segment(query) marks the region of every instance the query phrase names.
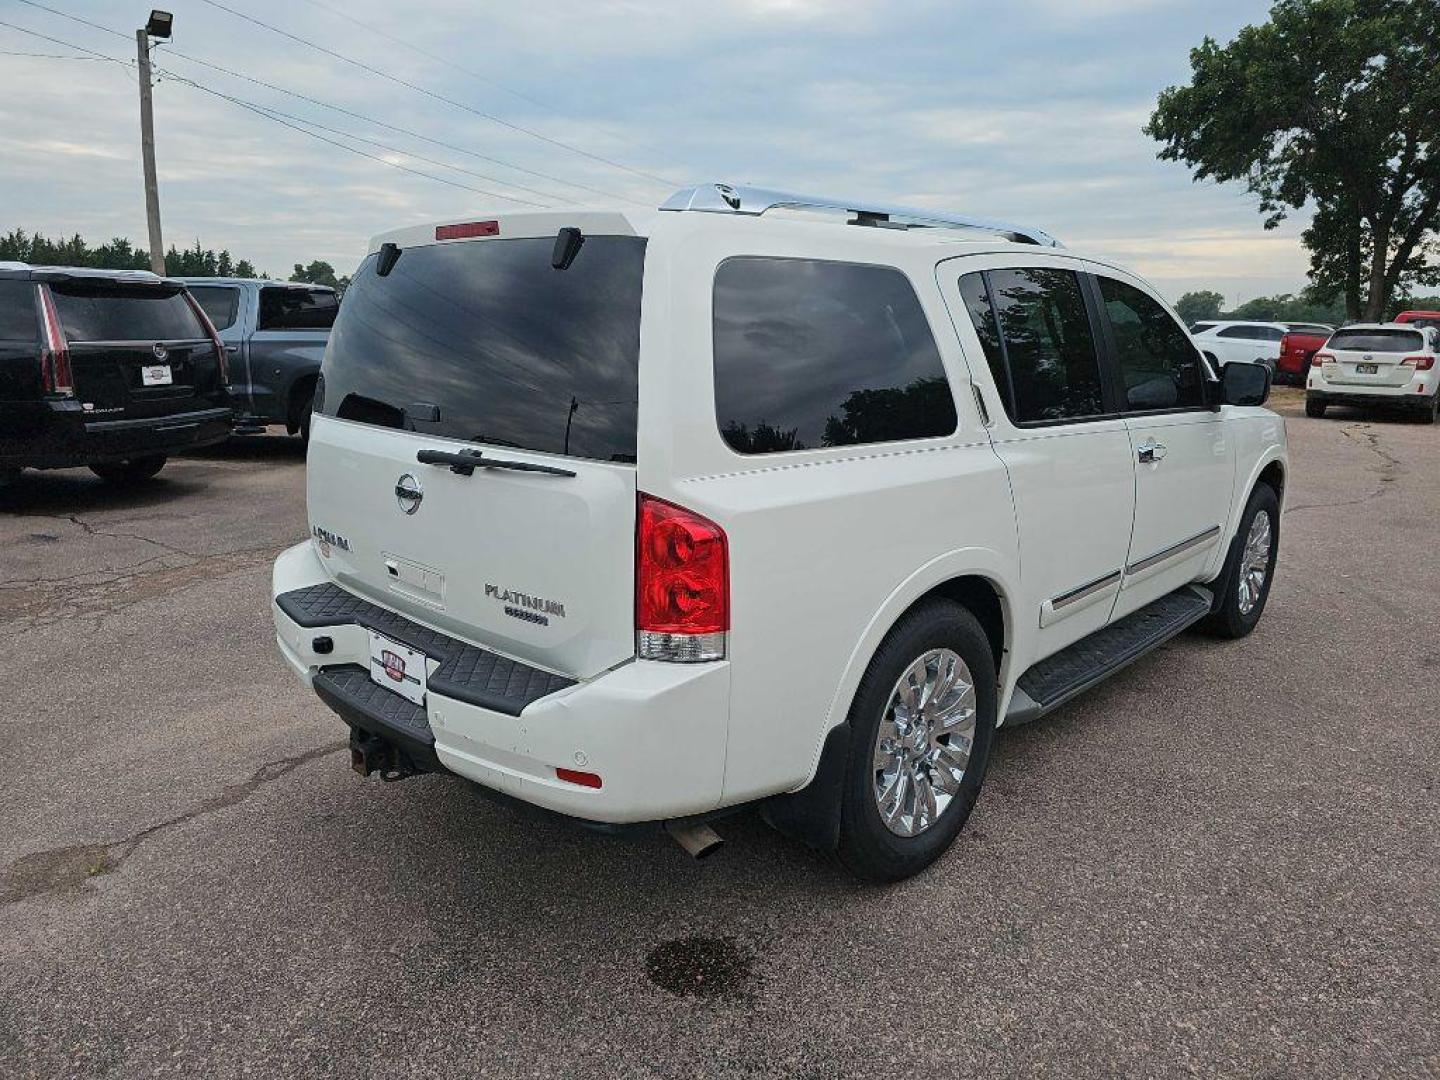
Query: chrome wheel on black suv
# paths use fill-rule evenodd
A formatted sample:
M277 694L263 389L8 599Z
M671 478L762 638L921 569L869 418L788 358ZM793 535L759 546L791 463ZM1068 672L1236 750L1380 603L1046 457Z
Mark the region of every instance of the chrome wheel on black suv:
M989 639L973 614L959 604L939 599L923 602L902 619L878 649L860 685L850 712L851 746L844 784L839 858L851 871L870 880L893 881L915 874L943 853L963 826L979 794L994 733L997 703L995 666Z

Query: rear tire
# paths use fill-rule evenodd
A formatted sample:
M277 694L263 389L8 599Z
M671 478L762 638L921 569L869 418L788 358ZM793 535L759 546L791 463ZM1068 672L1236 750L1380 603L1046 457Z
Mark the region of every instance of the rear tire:
M315 392L315 383L312 379L304 388L297 391L297 396L291 405L294 430L298 431L303 446L307 448L309 443Z
M138 483L152 478L161 470L168 460L166 455L151 455L115 462L89 465L92 472L106 482L119 485Z
M1248 501L1221 573L1214 583L1216 593L1211 613L1201 626L1212 635L1229 639L1243 638L1253 630L1263 613L1273 581L1279 541L1279 502L1277 494L1267 482L1257 484Z
M1435 424L1440 416L1440 391L1436 392L1427 407L1423 408L1416 416L1418 422L1424 424Z
M869 664L850 710L851 741L843 781L838 858L854 875L877 883L905 879L926 868L948 849L968 818L979 795L994 738L997 707L995 664L987 636L972 612L950 601L930 600L913 609L890 631ZM908 691L911 707L901 703ZM891 811L882 817L882 803Z
M1311 398L1307 398L1305 408L1307 417L1316 418L1322 418L1326 415L1327 403Z

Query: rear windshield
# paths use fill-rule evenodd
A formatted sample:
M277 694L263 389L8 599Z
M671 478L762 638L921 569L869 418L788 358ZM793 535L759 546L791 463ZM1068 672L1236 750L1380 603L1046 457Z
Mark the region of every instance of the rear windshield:
M237 316L240 289L216 286L192 286L189 291L200 305L217 331L225 330L233 325Z
M185 340L204 339L207 334L182 291L171 288L91 282L60 282L49 285L66 339L72 342Z
M1421 334L1413 330L1367 329L1363 330L1341 330L1334 333L1329 340L1328 347L1335 350L1374 352L1401 353L1422 349L1424 345Z
M589 236L567 270L553 268L554 237L474 241L403 249L386 277L379 276L374 255L361 264L348 290L326 354L319 411L342 419L503 446L608 461L635 462L640 308L645 240L633 237Z
M11 280L0 282L0 340L31 343L38 340L38 322L34 300L36 287L30 282Z
M261 290L257 330L329 330L334 323L339 305L337 294L328 290L310 290L302 288L266 287Z

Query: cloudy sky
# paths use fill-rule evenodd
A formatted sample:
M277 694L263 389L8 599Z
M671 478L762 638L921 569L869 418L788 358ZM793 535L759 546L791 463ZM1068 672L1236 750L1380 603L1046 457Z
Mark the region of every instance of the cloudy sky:
M223 248L283 277L294 262L325 258L346 273L360 260L368 235L396 226L517 205L494 195L552 204L624 199L652 206L682 183L721 180L979 213L1034 223L1079 248L1119 258L1174 297L1191 288L1216 288L1232 302L1303 286L1306 260L1298 241L1300 217L1267 234L1242 187L1193 184L1183 166L1155 161L1155 145L1139 132L1160 89L1186 79L1189 48L1208 34L1223 40L1266 14L1261 0L914 0L526 0L286 0L170 0L176 35L155 61L167 73L155 90L165 242ZM0 228L145 241L134 70L0 25ZM0 0L0 20L110 57L134 59L133 33L150 6L125 0L43 0L46 6L119 33L73 21L18 0ZM330 55L247 20L246 15L341 55ZM213 64L314 100L309 102L217 70Z

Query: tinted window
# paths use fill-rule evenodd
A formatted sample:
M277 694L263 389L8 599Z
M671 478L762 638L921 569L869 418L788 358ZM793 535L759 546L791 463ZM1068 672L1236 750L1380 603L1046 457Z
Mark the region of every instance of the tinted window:
M1201 334L1213 328L1216 324L1212 322L1202 322L1196 323L1189 327L1190 334Z
M283 287L266 287L261 289L257 330L325 330L331 328L336 318L339 304L337 296L333 291Z
M998 322L1005 371L997 374L1010 416L1018 423L1055 421L1099 415L1105 412L1100 362L1080 283L1075 272L1055 269L1031 268L989 271L983 274L987 304L982 302L973 279L981 275L969 275L960 283L976 329L984 344L988 321ZM998 370L993 343L985 348L993 372ZM986 306L994 309L988 320Z
M121 285L98 281L53 283L50 287L57 313L68 341L143 341L204 339L207 334L182 291L162 287Z
M217 331L225 330L234 324L237 313L240 290L232 288L208 286L190 286L190 292L205 312Z
M1015 413L998 327L986 283L986 275L982 273L972 273L962 276L959 282L959 291L982 347L995 384L1004 402L1008 413L1013 417Z
M1398 353L1424 349L1423 338L1419 332L1410 330L1365 329L1361 330L1339 330L1329 338L1328 347L1335 350Z
M0 341L38 342L38 322L35 304L35 286L28 281L0 281Z
M1203 381L1205 377L1199 354L1183 328L1152 298L1140 290L1117 280L1101 276L1098 280L1110 323L1128 411L1204 406Z
M717 420L726 443L741 453L763 453L941 436L953 433L958 418L932 333L908 278L891 268L812 260L744 257L728 259L717 270L714 292L714 378Z
M378 276L373 255L357 271L331 335L322 373L324 390L320 410L343 419L525 449L606 460L635 461L640 307L645 240L631 237L588 236L570 268L560 272L551 267L554 237L445 244L404 249L387 277ZM406 415L406 408L417 403L439 406L439 421Z

